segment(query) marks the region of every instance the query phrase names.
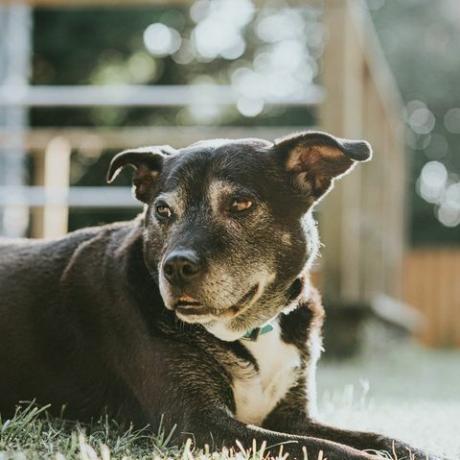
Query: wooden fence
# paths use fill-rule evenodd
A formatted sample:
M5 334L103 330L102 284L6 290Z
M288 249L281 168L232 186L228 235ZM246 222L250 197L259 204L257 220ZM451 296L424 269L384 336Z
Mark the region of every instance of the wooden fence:
M460 249L441 248L443 249L422 249L409 251L405 257L403 281L405 301L410 305L418 309L425 316L419 335L422 342L431 346L460 346Z

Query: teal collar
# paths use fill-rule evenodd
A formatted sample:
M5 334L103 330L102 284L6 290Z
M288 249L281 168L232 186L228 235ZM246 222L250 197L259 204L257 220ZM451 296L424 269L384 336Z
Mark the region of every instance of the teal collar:
M264 326L255 328L246 332L246 334L242 336L242 340L256 341L259 336L270 332L274 329L272 325L269 323L265 325Z
M269 322L263 326L252 329L247 331L241 338L243 340L256 341L259 336L270 332L274 329L273 325ZM290 304L295 301L297 302L300 297L302 293L303 283L303 279L300 277L295 280L290 287L288 291L287 300L287 304Z

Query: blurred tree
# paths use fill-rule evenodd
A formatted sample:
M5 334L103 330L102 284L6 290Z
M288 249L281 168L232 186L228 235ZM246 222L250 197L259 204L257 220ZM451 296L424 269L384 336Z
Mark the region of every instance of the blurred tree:
M456 0L368 0L379 36L389 63L394 73L406 104L405 117L407 124L407 143L411 158L412 174L410 179L411 201L411 240L414 245L440 245L460 243L460 64L456 47L460 40L460 2Z

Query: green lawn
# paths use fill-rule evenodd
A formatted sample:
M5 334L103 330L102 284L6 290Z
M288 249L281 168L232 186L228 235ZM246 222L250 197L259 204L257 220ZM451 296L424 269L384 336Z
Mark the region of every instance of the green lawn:
M323 363L319 370L319 400L320 418L327 422L350 428L374 430L389 434L453 459L460 459L460 353L427 351L410 344L389 344L386 340L380 350L374 346L361 358L343 363ZM91 427L79 427L61 420L49 419L44 411L31 407L22 411L13 420L0 420L0 460L53 458L57 460L72 459L87 460L172 458L185 459L197 458L204 459L211 458L216 460L234 458L239 460L263 458L261 450L257 454L241 451L220 453L192 451L189 444L178 448L169 444L167 435L150 436L146 431L129 430L120 435L116 425L103 420Z

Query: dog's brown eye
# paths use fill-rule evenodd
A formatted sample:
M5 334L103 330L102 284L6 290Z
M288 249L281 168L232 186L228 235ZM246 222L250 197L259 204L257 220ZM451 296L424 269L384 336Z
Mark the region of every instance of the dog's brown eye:
M169 219L172 215L172 211L170 207L164 204L160 204L156 206L156 214L161 218L165 219Z
M243 199L241 200L236 199L232 201L231 206L231 211L234 212L241 212L247 210L252 207L253 203L251 200L245 200Z

